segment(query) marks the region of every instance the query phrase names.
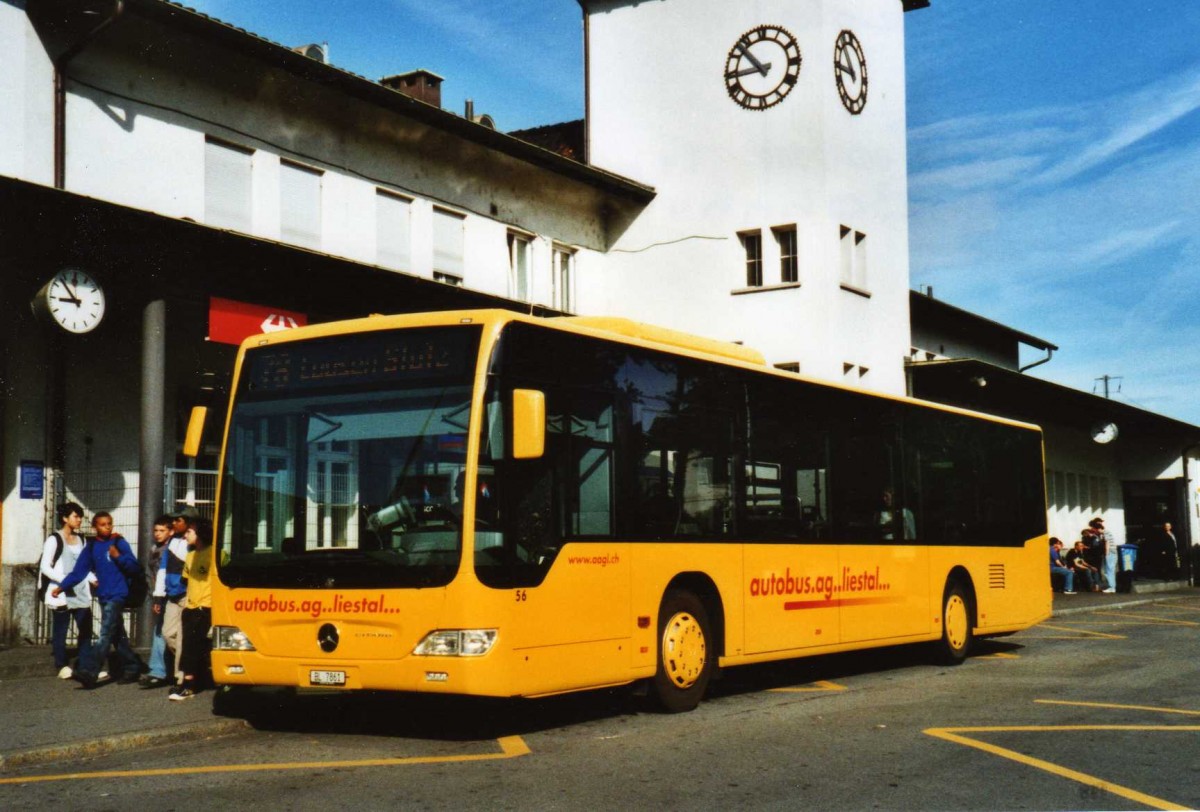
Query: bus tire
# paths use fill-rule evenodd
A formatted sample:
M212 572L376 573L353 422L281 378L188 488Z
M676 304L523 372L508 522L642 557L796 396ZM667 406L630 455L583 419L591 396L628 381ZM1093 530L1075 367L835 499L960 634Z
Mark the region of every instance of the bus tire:
M973 610L969 592L960 579L955 579L947 583L942 602L942 635L937 647L937 658L942 665L958 666L966 659L973 641Z
M713 670L713 639L708 616L703 604L693 593L681 590L669 590L665 594L660 605L658 625L658 660L656 673L653 681L654 695L660 708L669 713L687 712L697 707L705 692Z

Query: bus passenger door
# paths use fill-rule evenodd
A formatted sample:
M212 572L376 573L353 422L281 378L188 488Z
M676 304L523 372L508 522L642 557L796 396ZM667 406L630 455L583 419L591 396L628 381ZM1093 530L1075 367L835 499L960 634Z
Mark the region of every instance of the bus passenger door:
M841 634L843 642L860 642L908 637L927 633L930 628L929 567L928 547L920 544L920 513L913 498L920 481L905 467L900 451L898 420L887 404L871 403L878 413L863 424L848 423L835 452L834 470L840 473L833 490L839 533L844 542L841 549L839 574L835 585L841 609Z
M511 627L505 632L506 644L515 655L524 694L534 694L627 681L629 666L631 556L628 543L617 542L613 529L614 465L613 404L605 394L546 388L545 447L541 458L498 463L494 481L501 510L486 530L476 532L476 573L484 584L511 588ZM480 542L491 537L493 546ZM481 465L481 483L487 467Z
M839 638L839 612L833 588L838 567L838 549L827 544L747 544L744 549L745 595L744 593L746 654L757 654L837 644Z
M802 438L789 438L789 442L763 444L745 466L743 524L747 538L761 540L744 545L745 595L745 629L747 653L755 654L837 644L839 640L839 611L834 586L839 570L838 548L829 542L827 483L824 446L819 442L804 442Z

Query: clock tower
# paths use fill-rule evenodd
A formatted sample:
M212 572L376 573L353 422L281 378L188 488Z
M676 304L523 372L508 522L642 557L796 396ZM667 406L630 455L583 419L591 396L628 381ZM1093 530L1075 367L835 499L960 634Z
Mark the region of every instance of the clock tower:
M903 3L899 0L766 0L738 4L720 0L583 0L586 33L588 162L656 187L657 197L632 224L612 236L598 293L606 311L720 339L741 341L764 352L768 359L816 377L897 393L904 392L903 362L909 343Z

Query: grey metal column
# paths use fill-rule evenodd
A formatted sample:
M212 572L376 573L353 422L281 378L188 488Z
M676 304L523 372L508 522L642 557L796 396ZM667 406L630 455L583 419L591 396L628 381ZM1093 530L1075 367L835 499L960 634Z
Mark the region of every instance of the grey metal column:
M166 306L164 300L155 300L148 303L143 310L140 455L139 468L140 493L139 500L138 559L142 569L146 569L153 544L153 522L163 510L165 376L166 368ZM139 610L137 642L138 647L149 647L152 641L153 625L152 600L148 599Z

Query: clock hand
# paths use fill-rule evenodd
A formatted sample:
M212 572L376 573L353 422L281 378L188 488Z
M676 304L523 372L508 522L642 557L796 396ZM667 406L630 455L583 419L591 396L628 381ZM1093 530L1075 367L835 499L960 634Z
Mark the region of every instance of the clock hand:
M851 80L857 80L857 76L856 72L851 65L840 62L835 63L835 68L839 71L849 74Z
M77 306L82 306L82 300L77 297L57 297L58 301L71 303Z
M731 73L727 75L727 78L736 78L755 73L762 73L766 75L764 71L768 71L771 69L772 63L764 63L761 68L755 67L743 68L742 70Z
M766 76L770 68L770 63L765 65L755 58L749 48L749 44L740 39L737 45L739 51L757 70L761 75Z

